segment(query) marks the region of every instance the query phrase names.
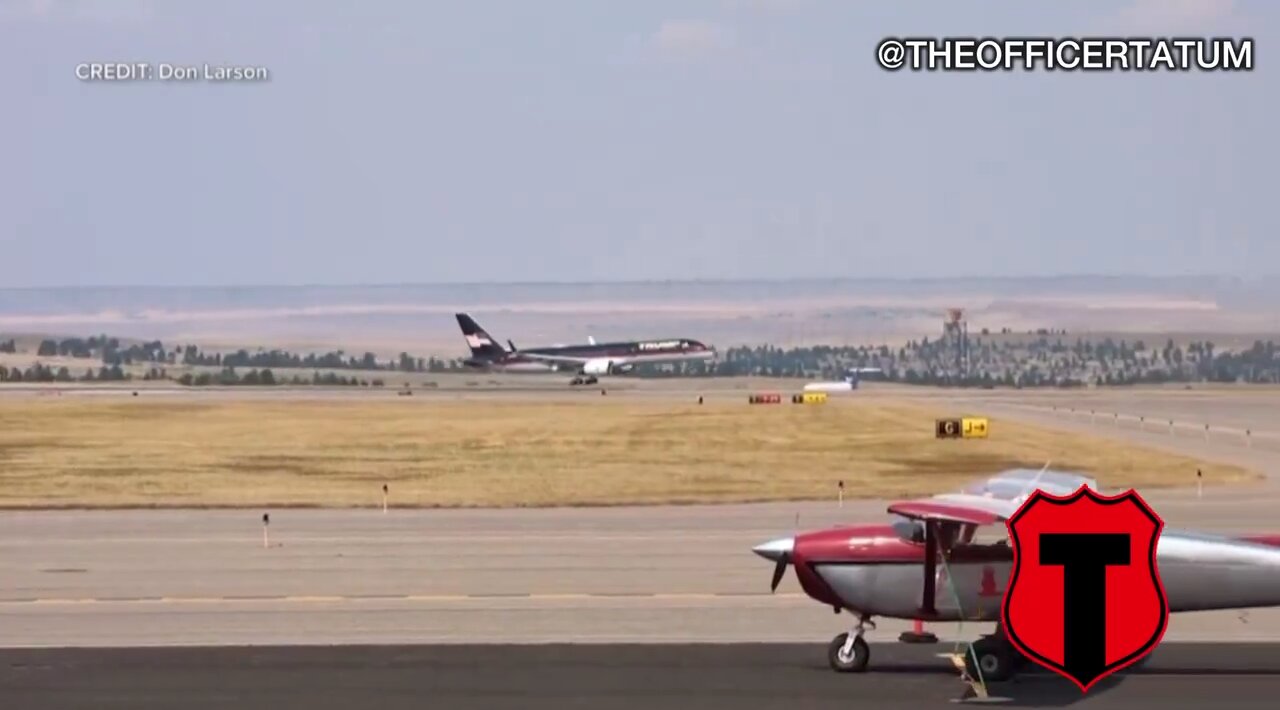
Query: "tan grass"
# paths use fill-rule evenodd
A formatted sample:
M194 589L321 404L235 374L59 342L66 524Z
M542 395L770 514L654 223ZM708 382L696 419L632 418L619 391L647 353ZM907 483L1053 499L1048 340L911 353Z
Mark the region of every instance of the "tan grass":
M824 405L749 405L742 401L691 405L603 398L568 402L439 400L158 402L142 400L25 400L0 403L0 507L380 505L382 484L389 484L394 506L521 506L793 500L832 496L837 479L844 479L848 496L882 497L938 492L1008 467L1052 467L1094 473L1106 487L1188 485L1201 467L1207 484L1244 481L1256 477L1242 469L993 418L989 440L939 441L933 438L933 418L971 413L880 401L834 400Z

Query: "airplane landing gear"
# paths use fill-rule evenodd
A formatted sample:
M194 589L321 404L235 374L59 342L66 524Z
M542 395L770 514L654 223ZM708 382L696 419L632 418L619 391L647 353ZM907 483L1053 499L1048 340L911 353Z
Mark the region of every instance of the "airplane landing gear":
M971 679L987 682L1002 682L1010 679L1025 665L1026 660L1006 638L998 626L995 634L983 637L972 643L971 648L964 653L965 672Z
M828 660L832 669L838 672L861 672L865 671L869 662L870 652L869 646L863 638L864 631L874 629L875 625L868 616L861 616L858 623L850 633L844 633L837 636L828 644Z
M592 385L598 382L597 378L594 376L575 376L570 383L571 386L584 385Z

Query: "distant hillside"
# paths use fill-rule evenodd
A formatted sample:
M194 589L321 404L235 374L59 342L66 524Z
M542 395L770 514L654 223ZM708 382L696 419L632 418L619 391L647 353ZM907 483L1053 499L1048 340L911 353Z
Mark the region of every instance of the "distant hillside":
M819 344L867 345L921 338L938 332L946 308L964 308L971 329L1066 330L1071 332L1190 333L1280 336L1280 278L1251 280L1211 277L1068 276L1048 278L866 279L555 284L484 284L198 288L159 287L0 289L0 332L57 337L107 332L118 338L159 339L221 348L254 345L309 352L367 349L390 356L408 347L423 355L456 356L462 343L452 316L456 311L470 311L495 335L528 345L583 341L587 338L694 337L724 347L765 343L794 346Z

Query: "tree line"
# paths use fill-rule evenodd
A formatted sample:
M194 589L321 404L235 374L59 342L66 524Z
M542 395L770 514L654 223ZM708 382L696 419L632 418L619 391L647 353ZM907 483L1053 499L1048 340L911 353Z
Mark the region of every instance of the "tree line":
M317 372L306 378L300 375L276 376L271 369L252 369L246 372L238 372L233 368L225 368L217 373L203 372L197 373L185 372L177 377L171 377L164 369L152 368L138 378L118 365L96 369L89 368L77 376L66 366L56 368L38 363L26 368L0 366L0 382L21 383L110 382L170 380L185 386L280 385L305 385L385 387L384 379L377 378L372 379Z
M895 348L888 346L815 346L784 348L767 345L729 348L718 363L697 362L637 367L637 375L655 377L702 376L761 376L781 378L839 378L852 367L879 371L861 378L913 384L971 387L1065 387L1204 382L1280 383L1280 361L1274 341L1255 341L1251 348L1221 353L1211 341L1196 341L1180 347L1170 339L1160 346L1149 346L1143 341L1106 338L1097 341L1044 336L1021 342L1005 339L975 336L959 351L954 340L922 338Z
M373 352L365 352L359 356L349 355L342 350L328 352L300 354L277 349L252 351L241 349L229 353L204 351L194 345L180 345L169 348L160 340L122 346L118 338L102 335L85 338L43 339L37 347L37 357L56 356L98 360L106 366L145 364L176 365L210 367L272 369L381 370L407 372L440 372L462 368L461 360L444 360L433 357L421 358L402 351L396 359L379 360ZM16 353L15 341L0 342L0 352Z
M879 371L863 377L901 383L969 387L1063 387L1204 382L1280 383L1280 358L1274 341L1258 341L1244 350L1221 351L1210 341L1196 341L1180 347L1171 340L1151 347L1142 340L1068 338L1061 332L1019 340L997 336L971 336L960 350L954 340L921 338L899 346L810 346L785 348L769 345L731 347L723 352L719 361L636 366L634 376L655 378L758 376L780 378L837 378L852 367ZM319 372L350 370L416 373L471 371L461 359L422 358L403 353L396 359L380 360L369 351L356 358L340 350L321 354L301 354L278 350L205 352L193 345L167 347L160 340L122 346L117 338L97 336L41 341L36 356L60 356L99 361L97 365L83 369L36 364L25 368L0 368L0 382L124 381L136 378L127 366L150 364L140 380L170 380L189 386L224 385L278 385L380 386L381 380ZM183 372L173 376L168 368L218 368L217 372ZM279 376L272 371L313 369L312 375ZM14 340L0 342L0 352L16 353Z

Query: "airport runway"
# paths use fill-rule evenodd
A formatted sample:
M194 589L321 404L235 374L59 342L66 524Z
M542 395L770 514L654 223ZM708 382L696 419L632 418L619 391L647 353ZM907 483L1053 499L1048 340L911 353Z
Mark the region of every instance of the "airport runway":
M966 691L947 662L932 655L952 647L887 645L872 647L877 668L865 674L836 674L827 668L823 650L804 646L750 644L746 645L616 646L394 646L306 648L292 647L90 650L86 649L0 650L0 698L6 710L70 710L77 708L148 710L223 708L276 710L283 707L328 708L517 708L528 710L571 708L650 710L655 707L765 709L876 707L883 708L951 707ZM1085 696L1064 679L1037 669L1006 683L988 685L989 693L1013 706L1103 708L1273 708L1280 691L1280 646L1166 644L1156 650L1146 667L1104 679Z
M749 553L751 545L801 529L884 519L885 501L848 501L841 509L832 501L802 504L485 511L271 510L270 549L262 548L261 511L0 512L0 646L274 643L459 643L782 641L823 643L849 623L802 597L790 573L775 596L768 594L769 564ZM1146 494L1170 526L1225 532L1280 531L1280 450L1259 444L1247 448L1236 438L1140 430L1135 422L1108 427L1066 410L1124 405L1127 412L1173 413L1241 424L1241 411L1262 430L1280 431L1280 406L1267 407L1277 394L1255 390L1212 394L1151 389L1129 393L1021 393L907 389L909 395L953 404L959 412L1014 418L1241 464L1269 474L1268 483L1244 488L1208 489L1199 500L1191 489ZM1280 612L1259 610L1174 616L1169 638L1188 640L1280 640ZM893 639L903 626L887 621L871 638ZM938 628L938 634L970 637L982 629ZM853 396L902 396L902 390L868 389ZM689 393L656 390L651 395L684 396Z
M869 701L877 707L936 706L960 694L960 685L932 654L951 646L876 648L874 663L884 668L863 676L834 675L825 668L824 645L852 622L802 597L790 572L776 594L768 594L771 565L750 553L751 545L798 530L883 518L886 501L829 501L793 504L533 510L428 510L62 511L0 512L0 648L0 708L149 707L351 707L357 705L475 707L834 707ZM1080 392L1025 396L940 390L887 392L870 388L853 396L929 398L974 413L1070 429L1254 467L1270 476L1268 483L1243 489L1171 490L1146 494L1170 526L1225 532L1280 531L1280 448L1260 437L1248 448L1237 438L1101 425L1062 409L1094 407L1280 433L1280 396L1254 391L1210 397L1144 391L1124 398ZM1170 672L1134 675L1084 697L1052 678L1027 679L1009 687L1018 704L1096 707L1273 707L1280 688L1272 661L1280 666L1280 610L1175 615L1153 668ZM986 624L932 627L945 642L966 641L990 630ZM614 396L688 397L696 391L653 388ZM868 637L874 642L892 641L905 625L886 621ZM1183 647L1180 642L1244 642L1229 648ZM508 396L515 393L444 392L432 397ZM270 512L268 548L263 546L262 512ZM745 391L725 389L706 397L745 397ZM309 392L305 396L374 396L364 393ZM244 396L244 390L202 396ZM557 396L600 395L566 391Z
M852 623L803 597L790 572L775 595L769 593L770 564L751 553L750 546L799 529L884 519L885 502L857 501L838 507L834 500L826 503L492 511L271 510L268 547L264 548L260 511L9 512L0 516L0 646L111 646L197 644L459 643L797 641L821 645ZM1280 494L1220 490L1196 499L1193 492L1168 491L1149 496L1170 527L1188 526L1225 532L1275 529ZM1259 610L1174 616L1169 633L1170 640L1280 640L1280 611ZM945 637L973 638L986 625L934 629ZM892 640L904 626L886 620L870 638Z
M945 399L959 410L997 419L1002 418L1135 444L1204 459L1239 465L1263 473L1269 489L1280 489L1280 390L1206 396L1202 393L1148 392L1126 398L1117 397L1114 393L1082 393L1017 397L1008 395L958 394Z

